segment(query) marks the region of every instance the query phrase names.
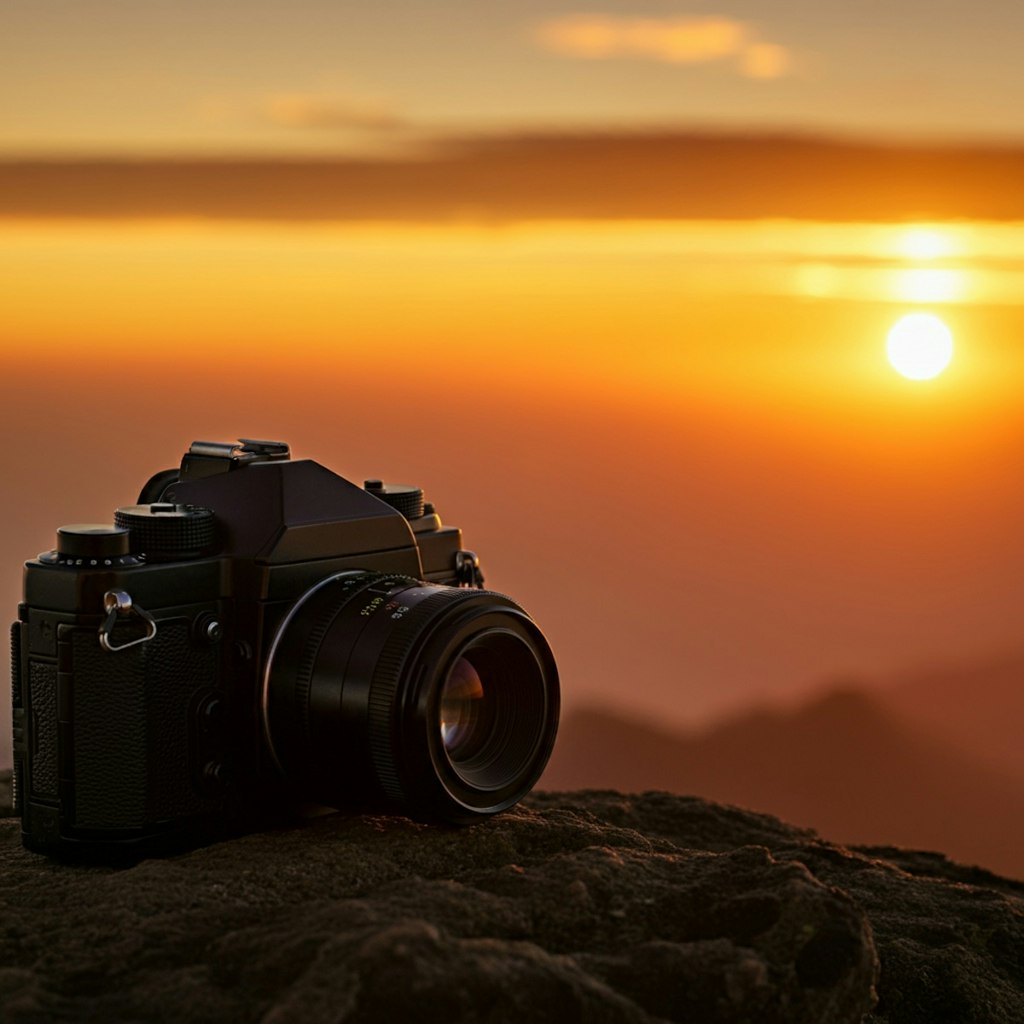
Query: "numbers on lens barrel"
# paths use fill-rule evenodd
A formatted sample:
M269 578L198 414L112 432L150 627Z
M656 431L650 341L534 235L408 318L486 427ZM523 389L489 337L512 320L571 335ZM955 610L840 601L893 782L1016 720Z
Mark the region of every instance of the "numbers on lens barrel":
M386 612L391 612L391 619L400 619L410 610L409 606L405 605L394 599L385 603L384 597L376 596L369 601L360 611L360 615L364 617L369 617L379 610Z

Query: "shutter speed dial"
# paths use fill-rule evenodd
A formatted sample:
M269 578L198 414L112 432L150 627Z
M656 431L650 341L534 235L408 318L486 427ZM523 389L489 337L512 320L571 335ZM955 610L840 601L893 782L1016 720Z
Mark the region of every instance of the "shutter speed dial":
M203 557L213 549L215 534L215 518L211 509L199 506L164 503L119 507L115 513L115 524L128 530L130 551L150 562L181 560Z

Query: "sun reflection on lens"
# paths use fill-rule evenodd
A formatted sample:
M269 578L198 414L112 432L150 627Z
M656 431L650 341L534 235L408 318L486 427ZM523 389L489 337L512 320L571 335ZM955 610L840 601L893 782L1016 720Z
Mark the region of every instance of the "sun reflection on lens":
M442 689L440 712L440 730L444 747L454 756L458 756L478 729L480 703L484 697L484 688L478 672L465 657L458 659L451 669Z

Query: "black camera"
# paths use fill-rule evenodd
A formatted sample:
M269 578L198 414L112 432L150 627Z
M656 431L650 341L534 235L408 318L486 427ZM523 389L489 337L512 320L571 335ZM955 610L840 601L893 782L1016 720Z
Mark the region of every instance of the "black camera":
M389 805L415 817L465 824L510 807L538 780L554 744L559 706L557 670L549 646L533 620L510 598L484 589L478 558L462 547L461 530L444 525L419 488L368 480L362 488L310 460L292 460L284 443L244 440L237 443L195 442L177 468L156 474L143 488L137 504L117 509L113 525L71 525L58 529L56 548L25 564L24 602L12 631L15 802L26 848L51 853L144 851L197 844L228 832L261 827L268 811L314 804L332 807Z

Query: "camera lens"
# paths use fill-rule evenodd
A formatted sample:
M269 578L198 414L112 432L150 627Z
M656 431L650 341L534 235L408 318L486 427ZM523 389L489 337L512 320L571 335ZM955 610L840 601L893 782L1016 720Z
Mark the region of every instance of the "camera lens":
M530 755L536 731L544 717L545 696L544 679L530 649L515 634L493 629L476 637L452 664L441 687L438 722L443 749L452 769L463 783L484 790L500 787Z
M335 806L386 796L415 816L467 821L502 810L523 797L539 778L552 748L557 727L559 700L557 673L550 649L534 621L511 599L492 592L440 586L402 577L360 572L329 577L308 592L293 606L273 641L264 676L263 711L265 739L278 767L311 797Z
M450 671L443 685L441 695L440 726L442 741L449 757L456 763L467 758L470 750L477 750L482 744L482 739L493 729L494 707L493 695L486 694L479 674L471 662L464 657L460 657Z

